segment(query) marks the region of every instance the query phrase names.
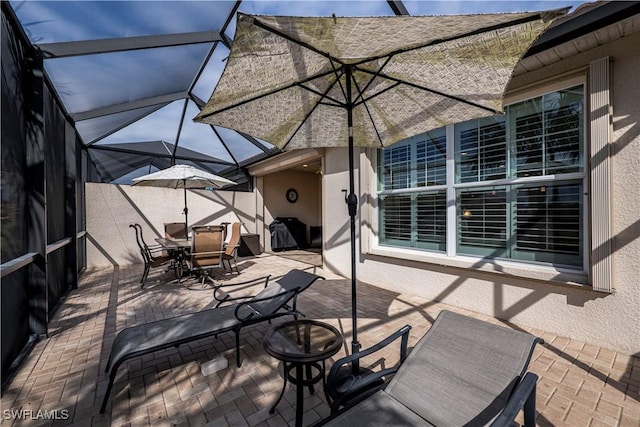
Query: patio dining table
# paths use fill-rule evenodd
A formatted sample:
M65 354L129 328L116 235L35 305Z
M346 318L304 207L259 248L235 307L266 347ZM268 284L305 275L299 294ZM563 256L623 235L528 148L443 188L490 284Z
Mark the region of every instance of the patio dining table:
M173 259L173 261L170 268L175 269L176 277L179 282L189 270L187 261L191 247L191 240L184 238L170 238L167 237L163 238L157 238L154 240L164 247Z

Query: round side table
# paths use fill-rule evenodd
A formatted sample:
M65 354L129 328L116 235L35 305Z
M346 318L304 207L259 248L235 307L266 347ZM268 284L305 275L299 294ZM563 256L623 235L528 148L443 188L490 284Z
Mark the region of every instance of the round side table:
M303 390L305 386L309 387L310 393L314 393L313 385L322 380L324 389L325 369L325 360L337 353L343 344L343 337L336 328L326 323L308 319L285 322L270 329L265 336L263 343L266 352L275 358L283 362L284 372L284 381L283 388L278 399L269 412L273 414L285 391L288 380L296 386L296 427L302 426L303 404ZM316 374L312 376L312 370L317 370Z

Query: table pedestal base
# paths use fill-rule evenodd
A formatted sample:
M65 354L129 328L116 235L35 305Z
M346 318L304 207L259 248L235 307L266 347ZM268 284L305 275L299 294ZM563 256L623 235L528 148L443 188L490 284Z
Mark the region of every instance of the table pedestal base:
M325 371L325 364L323 360L322 363L316 362L299 363L291 362L283 362L284 378L284 382L282 390L277 400L269 411L270 415L274 413L276 407L283 397L287 384L287 380L296 386L296 420L295 427L302 427L303 407L303 392L305 386L309 387L310 394L314 394L315 390L313 385L322 380L324 386ZM318 371L317 375L312 375L312 368ZM295 370L295 375L291 372Z

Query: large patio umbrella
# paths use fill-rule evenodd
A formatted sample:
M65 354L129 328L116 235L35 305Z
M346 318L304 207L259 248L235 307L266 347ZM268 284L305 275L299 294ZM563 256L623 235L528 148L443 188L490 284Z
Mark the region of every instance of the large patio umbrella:
M184 207L183 212L185 216L185 236L188 236L188 218L187 195L187 189L221 188L230 185L236 185L236 183L228 179L199 169L188 165L172 165L174 166L146 175L133 179L133 185L161 187L168 188L184 188Z
M503 95L517 62L553 19L567 12L563 10L528 13L434 16L354 17L310 17L256 16L239 13L233 45L224 71L212 96L195 120L241 131L260 138L284 149L348 146L349 159L349 193L346 199L350 219L353 352L360 348L357 335L355 220L358 202L354 189L354 147L384 147L411 136L450 124L501 113Z

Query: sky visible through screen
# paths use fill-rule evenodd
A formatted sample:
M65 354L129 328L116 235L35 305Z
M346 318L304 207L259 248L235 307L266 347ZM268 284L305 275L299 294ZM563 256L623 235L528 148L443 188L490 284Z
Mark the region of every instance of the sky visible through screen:
M33 44L208 31L220 29L233 9L235 1L178 1L174 0L98 1L12 1L11 3ZM177 85L182 80L189 82L202 62L202 54L189 53L188 48L175 47L176 52L129 51L102 55L93 55L49 60L44 66L55 81L66 108L73 113L125 102L150 96L156 91L166 91L169 84ZM100 140L97 144L116 144L145 141L164 141L172 144L180 134L180 146L226 161L233 160L211 128L191 120L197 113L197 108L191 100L185 108L183 99L170 104ZM359 0L287 1L243 0L237 10L250 14L301 16L386 16L395 14L386 0ZM410 15L426 15L500 13L547 10L569 7L571 12L586 1L514 1L502 0L484 1L476 0L420 1L402 1ZM209 99L225 66L229 50L220 43L193 88L193 93L204 101ZM235 146L234 157L244 160L259 153L258 149L237 136L230 141ZM79 130L98 129L92 133L87 130L86 135L94 135L101 127L100 123L79 123ZM235 18L224 32L232 41L235 31ZM182 110L186 111L185 120L180 120Z

